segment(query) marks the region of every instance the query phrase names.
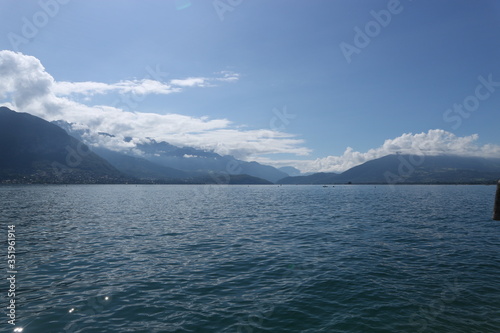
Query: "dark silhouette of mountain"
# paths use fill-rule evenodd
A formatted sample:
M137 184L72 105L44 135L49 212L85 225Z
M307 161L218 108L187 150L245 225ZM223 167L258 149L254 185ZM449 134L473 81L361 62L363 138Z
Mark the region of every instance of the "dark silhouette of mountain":
M0 182L5 183L119 183L130 182L200 184L267 184L277 181L281 184L402 184L447 184L474 183L478 184L495 183L500 177L500 158L490 158L445 156L389 155L352 168L340 174L330 173L318 173L306 176L286 177L286 173L275 168L254 162L243 162L231 156L225 156L189 147L177 147L164 142L159 143L153 140L137 147L142 150L144 157L132 156L100 148L96 150L101 156L92 151L79 140L69 135L60 126L71 128L67 122L59 121L56 125L29 114L16 112L4 107L0 107ZM99 135L114 136L109 133L100 133Z
M239 163L241 169L240 174L247 174L259 178L265 179L273 183L274 183L288 174L279 170L271 166L265 165L255 162L242 162L237 160L230 156L226 156L229 163Z
M232 175L240 175L244 174L274 182L287 176L287 174L271 166L263 165L256 162L245 162L237 159L232 156L222 156L216 153L209 151L205 151L190 147L177 147L165 142L158 142L152 140L148 143L136 146L143 152L146 159L157 164L168 167L185 171L225 173Z
M187 172L156 164L146 159L96 147L93 152L81 141L69 135L60 125L68 125L63 121L58 121L57 125L26 113L18 113L2 106L0 110L0 183L149 183L172 184L270 184L269 181L244 174L230 175L226 172ZM195 152L191 149L180 150L172 145L169 150L178 155ZM108 133L98 133L102 135L113 136ZM166 143L162 148L168 148Z
M500 158L465 157L448 155L433 156L401 155L390 155L370 161L350 169L340 174L330 173L317 173L309 176L293 177L287 177L277 182L281 184L343 184L347 183L358 184L478 184L495 183L500 177Z
M143 158L131 156L121 153L102 148L93 148L94 152L107 160L117 169L126 175L136 178L141 181L157 183L188 184L272 184L271 182L263 179L245 174L231 175L227 173L201 172L188 172L163 166L152 162Z
M185 172L180 170L159 165L140 157L131 156L118 152L103 148L93 148L94 152L105 159L117 169L126 175L140 179L147 180L164 180L187 179L199 176L198 174Z
M172 174L174 173L172 169L184 172L190 177L196 177L205 174L214 173L236 175L242 175L246 174L250 176L264 179L271 182L274 182L287 176L287 174L271 166L263 165L256 162L247 162L239 160L229 155L223 156L211 151L206 151L190 147L178 147L163 141L159 142L151 138L149 142L137 145L136 149L141 151L140 157L129 154L124 156L134 157L147 160L155 165L165 167L170 169ZM135 160L135 166L129 165L123 161L119 163L115 163L116 156L111 157L100 155L107 159L110 158L110 162L121 171L127 174L132 174L140 169L139 178L148 177L157 172L146 166L143 161ZM73 130L72 125L64 121L60 120L52 122L64 129L71 135L83 141L84 139L85 130ZM113 137L113 134L100 132L99 135L108 136ZM127 138L126 141L130 141L133 138ZM129 158L129 162L133 162ZM140 168L138 164L141 163Z
M105 160L89 150L82 142L70 136L61 128L42 119L26 113L19 113L4 107L0 107L0 182L29 183L100 183L123 182L127 179L116 169Z

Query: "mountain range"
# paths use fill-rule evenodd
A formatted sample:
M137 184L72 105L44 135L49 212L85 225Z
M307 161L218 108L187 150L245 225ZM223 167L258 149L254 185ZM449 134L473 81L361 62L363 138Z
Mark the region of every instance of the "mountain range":
M71 130L71 125L63 121L51 123L30 114L16 112L4 107L0 107L0 182L7 183L160 183L201 184L270 184L288 175L272 167L253 162L240 161L231 156L224 156L188 147L177 147L164 142L151 141L136 148L140 153L132 154L114 151L104 148L89 147L83 140L83 133ZM113 135L106 133L100 133L100 135Z
M300 171L292 167L276 168L254 162L241 161L229 155L223 156L211 151L206 151L190 147L178 147L165 142L158 142L152 139L136 146L134 150L126 151L116 151L96 146L86 140L88 136L84 130L74 130L71 124L62 120L51 123L30 114L16 112L4 107L0 107L0 183L151 183L202 184L401 184L446 184L469 183L480 184L495 183L500 176L500 158L492 158L445 156L388 155L354 167L340 174L334 173L318 173L300 176ZM104 136L115 136L111 133L98 133Z
M9 182L76 183L113 183L125 181L125 177L107 161L90 150L80 141L70 136L62 129L42 119L26 113L18 113L4 107L0 107L0 182Z
M428 154L424 156L395 154L368 161L339 174L335 173L317 173L307 176L287 177L277 182L280 184L494 184L500 177L500 158L467 157L448 155L433 156Z

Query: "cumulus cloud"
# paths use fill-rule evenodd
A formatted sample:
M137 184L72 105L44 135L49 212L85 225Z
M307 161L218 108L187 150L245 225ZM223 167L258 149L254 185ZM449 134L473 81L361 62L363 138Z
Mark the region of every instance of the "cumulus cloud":
M3 99L10 99L16 105L21 108L34 102L39 99L51 94L51 88L54 83L54 79L50 76L37 58L30 56L25 56L9 51L1 51L0 60L0 97Z
M18 111L31 113L49 121L64 120L72 124L73 128L83 131L85 140L95 145L105 146L117 150L134 148L136 144L147 141L151 138L157 141L165 141L178 146L189 146L214 151L221 154L231 154L241 158L261 154L289 153L306 155L311 151L303 146L303 141L291 134L270 130L243 130L227 119L211 119L207 117L194 117L178 114L162 114L135 112L114 106L82 104L71 98L74 94L88 95L114 93L127 94L169 94L179 92L186 88L213 85L217 82L233 82L238 80L239 75L228 71L216 73L212 78L203 77L171 80L167 83L150 79L122 81L112 84L96 82L58 82L48 73L37 58L10 51L0 51L0 97L6 105ZM114 136L98 135L100 131ZM127 137L134 138L127 141Z
M341 156L329 156L312 160L284 160L276 161L266 158L258 158L259 162L270 164L278 167L291 165L294 166L303 172L335 172L339 173L368 161L388 155L399 153L404 154L427 155L450 155L465 156L488 157L500 157L500 146L490 144L482 145L476 144L479 137L477 134L461 137L441 129L435 129L425 132L416 134L406 133L396 138L386 140L382 145L377 148L371 149L366 152L359 152L348 146Z
M118 93L123 94L169 94L181 92L192 87L204 87L214 85L218 82L236 82L240 76L232 72L218 72L213 78L201 77L191 77L183 79L174 79L164 82L149 78L138 80L121 81L113 84L94 82L58 82L48 73L37 58L10 51L0 51L0 98L5 106L18 111L30 113L50 121L62 119L72 124L73 129L79 130L88 143L116 150L135 150L136 145L147 142L151 139L158 141L165 141L178 146L189 146L201 149L212 150L222 155L231 155L247 161L253 160L275 166L293 166L304 172L341 172L370 160L396 153L426 155L435 155L444 154L464 156L500 157L500 145L478 145L478 135L459 137L449 132L439 129L417 134L407 133L396 138L387 140L377 148L371 149L365 152L358 152L348 146L341 156L329 156L312 160L276 160L262 156L283 153L306 156L312 151L304 146L304 142L293 135L274 129L245 130L226 119L211 119L207 117L195 117L179 114L162 114L135 112L116 106L82 104L74 99L74 95L90 96L96 94ZM98 133L107 133L113 136L103 135Z

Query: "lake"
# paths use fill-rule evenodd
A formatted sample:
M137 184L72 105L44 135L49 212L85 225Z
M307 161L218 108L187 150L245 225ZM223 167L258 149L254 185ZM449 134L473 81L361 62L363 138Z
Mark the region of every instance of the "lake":
M0 264L4 277L2 327L12 333L15 327L8 324L7 225L15 225L16 249L16 327L22 327L24 332L86 332L384 332L500 332L500 221L491 221L495 186L327 186L105 185L34 186L0 186L3 256Z

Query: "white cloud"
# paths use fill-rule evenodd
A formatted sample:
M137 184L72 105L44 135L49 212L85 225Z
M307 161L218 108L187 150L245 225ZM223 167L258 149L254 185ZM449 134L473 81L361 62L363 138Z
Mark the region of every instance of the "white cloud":
M303 142L290 134L271 130L243 130L233 124L227 119L210 119L206 117L194 117L178 114L158 114L126 111L117 107L102 105L89 106L72 100L72 95L77 94L85 95L104 94L112 92L124 94L168 94L181 91L184 87L202 86L219 82L230 82L238 80L239 75L232 72L221 72L212 78L191 78L171 81L166 83L148 79L131 81L123 81L113 84L94 82L57 82L45 69L37 58L10 51L0 51L0 98L4 100L4 104L18 111L30 113L50 121L62 119L73 124L74 127L85 131L85 139L94 144L101 145L114 149L132 149L136 144L152 138L158 141L165 141L178 146L190 146L214 151L223 154L231 154L242 158L260 154L288 153L305 155L309 153L309 149L302 147ZM99 135L98 132L113 133L114 137ZM131 137L135 139L125 143L124 137Z
M241 76L237 73L236 73L229 71L222 71L217 74L219 74L223 75L222 77L215 79L218 81L233 82L239 80L239 76Z
M20 54L9 51L1 51L0 60L0 98L5 99L10 99L17 107L22 107L29 104L38 99L50 94L50 90L54 82L54 80L46 71L38 59L31 56L21 56Z
M138 95L157 94L168 94L181 92L183 88L192 87L213 87L217 81L226 82L236 82L240 76L236 73L224 71L225 72L219 72L217 76L209 78L205 77L191 77L183 79L173 79L166 83L151 79L133 80L125 80L110 84L106 83L89 81L83 82L53 82L52 91L56 96L67 96L73 94L80 94L88 96L99 94L117 93L126 94L130 93Z
M329 156L312 160L282 160L276 161L266 158L257 158L257 161L278 167L283 166L293 166L304 172L342 172L362 163L391 154L399 153L404 154L427 155L451 155L485 157L500 157L500 146L488 144L484 145L478 145L477 141L479 137L477 134L463 137L459 137L451 133L441 129L433 129L426 132L416 134L406 133L394 139L388 139L378 148L371 149L364 153L355 151L351 147L347 147L343 154L339 156Z
M214 86L214 82L234 82L239 80L239 74L233 72L227 71L224 71L217 73L214 73L220 76L210 78L204 77L191 77L184 79L174 79L170 81L170 84L174 86L185 87L209 87Z
M195 78L196 77L190 77L192 78L180 79L175 79L170 81L171 84L176 86L185 87L193 87L195 86L202 87L207 85L208 78L199 77Z
M55 82L52 90L56 96L67 96L73 94L93 95L98 94L106 94L111 92L115 92L123 94L131 93L136 94L169 94L178 92L182 89L161 82L149 79L142 79L144 80L125 81L121 81L117 83L111 84L87 81L88 82Z
M84 137L88 142L117 150L125 149L134 150L135 145L148 141L150 137L158 141L165 141L178 146L188 146L214 151L222 155L231 155L248 161L253 160L276 166L293 166L304 172L341 172L370 160L394 153L429 155L447 154L467 156L500 157L500 145L481 145L477 143L478 135L459 137L447 131L436 129L417 134L407 133L393 139L388 139L379 147L361 153L349 147L339 156L329 156L312 160L275 160L261 155L284 153L306 156L312 151L304 146L304 142L291 134L270 129L244 130L227 119L211 119L207 117L194 117L178 114L163 114L132 112L116 107L101 105L85 105L72 99L74 94L87 95L112 93L131 94L167 94L179 92L190 87L212 85L216 82L233 82L239 79L238 74L231 72L219 72L212 78L192 78L171 80L167 83L149 79L126 81L110 84L95 82L57 82L45 69L37 58L10 51L0 51L0 99L4 105L18 111L30 113L50 121L62 119L72 123L74 128L85 131ZM111 133L114 137L99 135L98 132ZM124 137L131 137L134 139L126 142Z

